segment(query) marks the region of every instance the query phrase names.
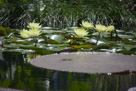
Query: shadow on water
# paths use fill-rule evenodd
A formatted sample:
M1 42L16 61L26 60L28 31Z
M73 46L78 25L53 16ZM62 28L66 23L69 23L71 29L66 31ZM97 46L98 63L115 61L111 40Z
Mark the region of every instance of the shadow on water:
M0 65L0 87L6 88L10 88L21 89L29 91L126 91L130 88L136 86L136 74L133 73L125 75L116 75L98 74L82 74L78 73L64 72L54 71L38 68L33 66L27 62L27 60L24 55L17 53L15 54L7 52L5 52L1 55L3 55L3 58L1 58Z

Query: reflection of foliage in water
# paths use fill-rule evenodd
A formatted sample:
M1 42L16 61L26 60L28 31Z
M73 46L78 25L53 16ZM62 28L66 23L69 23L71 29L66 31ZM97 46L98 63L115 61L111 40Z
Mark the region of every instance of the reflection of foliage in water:
M118 75L90 74L78 73L64 72L51 71L40 68L34 67L28 63L27 64L27 60L40 55L31 54L27 54L27 59L26 59L25 55L23 55L19 52L10 51L12 52L6 51L8 52L3 52L3 56L4 60L2 61L0 61L0 87L16 88L21 89L36 91L52 91L56 90L61 91L59 90L66 91L102 91L100 90L108 91L109 89L112 91L118 91L118 90L122 91L126 90L125 91L129 88L135 86L136 82L135 83L136 78L136 74L122 75ZM75 57L79 59L83 57Z

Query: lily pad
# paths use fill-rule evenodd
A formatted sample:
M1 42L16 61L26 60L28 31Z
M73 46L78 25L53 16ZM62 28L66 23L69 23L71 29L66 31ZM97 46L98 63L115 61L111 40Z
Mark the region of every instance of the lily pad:
M136 62L136 55L125 55L113 53L95 52L75 52L73 53L64 53L48 55L39 57L36 58L31 60L31 64L35 66L52 70L65 71L70 72L87 73L110 73L121 72L127 70L131 72L134 71L136 71L136 66L135 68Z
M49 27L42 27L43 30L59 30L61 28Z
M89 42L91 44L96 44L96 41L97 43L97 45L102 44L109 42L109 41L103 38L99 39L98 42L97 42L97 38L92 38L86 42Z
M112 47L107 44L101 44L96 46L91 50L96 51L97 51L101 49L110 49Z
M129 55L135 54L135 52L126 50L119 50L121 51L116 51L116 53L120 53L124 54Z
M7 52L15 54L15 53L19 54L17 53L24 54L35 53L35 51L34 50L30 50L20 49L12 49L8 50L4 50L3 52Z
M136 38L132 35L131 35L119 34L118 36L123 39L129 39Z
M49 38L52 40L54 40L60 43L63 42L63 41L65 37L61 35L53 34L55 35L49 35Z

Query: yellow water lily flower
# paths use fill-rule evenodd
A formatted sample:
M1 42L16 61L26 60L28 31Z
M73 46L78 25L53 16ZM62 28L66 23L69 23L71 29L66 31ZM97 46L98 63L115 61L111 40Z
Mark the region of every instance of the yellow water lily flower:
M92 23L90 23L87 21L82 21L82 24L80 24L83 28L88 29L92 29L94 27Z
M100 24L96 24L98 25L95 25L95 29L99 32L106 32L107 28L106 26Z
M78 29L74 29L75 34L80 38L86 37L85 36L89 33L87 31L81 28L76 28Z
M27 27L30 29L36 29L40 30L41 29L41 25L38 23L30 22L32 23L29 23Z
M108 26L107 29L108 32L114 32L115 28L114 26Z
M24 38L29 38L30 36L29 35L29 31L24 29L21 31L20 30L21 37Z
M32 29L30 30L29 31L29 36L32 37L36 37L40 35L41 33L42 32L36 29Z

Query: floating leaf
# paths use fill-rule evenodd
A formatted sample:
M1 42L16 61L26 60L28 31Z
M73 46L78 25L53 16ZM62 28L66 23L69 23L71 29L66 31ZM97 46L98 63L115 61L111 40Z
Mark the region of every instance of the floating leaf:
M77 48L75 49L84 48L93 48L95 46L93 45L71 45L72 48Z
M91 50L97 51L101 49L110 49L112 47L107 44L101 44L96 46Z
M52 40L56 41L60 43L63 42L63 41L65 37L61 35L53 34L55 35L49 35L49 38Z
M98 44L103 44L109 42L109 41L103 38L102 38L100 39L99 39L97 44L100 45ZM86 42L89 42L91 44L96 44L97 40L97 38L91 38L91 39Z
M49 27L42 27L43 30L59 30L61 28Z
M4 48L15 48L13 49L18 48L19 48L19 45L15 44L4 44Z
M46 47L47 50L49 50L57 52L67 49L72 48L70 47Z
M135 38L133 37L135 36L131 35L119 34L118 35L119 37L123 39L130 39Z
M129 50L136 53L136 47L132 48Z
M20 49L12 49L8 50L4 50L3 52L9 52L14 54L16 53L19 54L17 53L23 54L34 53L35 51L34 50L30 50Z
M136 45L136 43L128 39L124 39L123 42L123 43L127 44Z
M47 44L47 46L54 47L62 47L71 46L68 44Z
M134 54L135 54L135 52L126 50L119 50L121 51L116 51L116 53L120 53L129 55Z

